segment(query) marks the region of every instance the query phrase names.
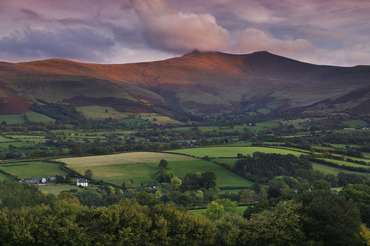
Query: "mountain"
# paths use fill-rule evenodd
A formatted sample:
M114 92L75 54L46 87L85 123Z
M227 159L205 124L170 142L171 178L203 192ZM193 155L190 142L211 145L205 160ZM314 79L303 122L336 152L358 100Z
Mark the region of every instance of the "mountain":
M160 112L167 114L179 112L179 109L196 114L252 111L259 114L276 113L283 114L287 113L320 114L326 115L332 113L370 114L370 66L343 67L314 65L297 61L263 51L245 55L235 55L216 52L195 52L179 57L161 61L130 64L107 65L83 63L59 59L54 59L23 63L12 63L0 62L0 114L20 114L34 109L36 104L55 103L71 104L78 107L91 105L111 107L121 112Z

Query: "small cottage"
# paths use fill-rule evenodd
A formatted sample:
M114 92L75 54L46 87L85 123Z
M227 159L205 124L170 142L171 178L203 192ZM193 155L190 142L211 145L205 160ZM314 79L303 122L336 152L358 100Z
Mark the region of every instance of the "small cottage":
M87 187L88 185L88 181L83 179L79 179L81 180L77 180L76 185L77 186Z

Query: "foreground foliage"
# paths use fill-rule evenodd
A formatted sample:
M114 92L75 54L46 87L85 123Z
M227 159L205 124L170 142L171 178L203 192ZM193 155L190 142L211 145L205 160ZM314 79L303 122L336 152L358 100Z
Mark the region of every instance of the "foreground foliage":
M0 183L2 191L0 195L0 203L2 207L0 211L0 245L7 245L308 245L367 245L369 232L367 228L361 224L360 213L354 202L348 200L344 197L322 190L269 199L263 211L254 213L247 219L236 214L236 204L227 199L219 199L211 203L207 212L206 217L196 216L172 204L164 204L160 202L147 202L145 194L132 200L122 199L118 204L106 207L90 207L81 205L78 198L67 192L62 192L56 200L51 199L45 200L48 196L40 194L36 186L21 185L11 182ZM16 191L16 195L23 191L35 195L39 194L40 198L38 203L26 203L31 197L25 197L23 203L14 203L18 206L5 202L10 200L7 191Z

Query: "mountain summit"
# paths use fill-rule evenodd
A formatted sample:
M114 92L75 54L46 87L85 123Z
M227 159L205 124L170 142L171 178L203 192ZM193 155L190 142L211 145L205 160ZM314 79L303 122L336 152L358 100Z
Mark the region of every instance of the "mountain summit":
M370 114L370 66L343 67L312 65L262 51L244 55L235 55L218 52L193 52L183 56L162 61L128 64L106 65L82 63L59 59L55 59L23 63L0 63L0 114L16 114L31 111L30 105L42 102L71 104L77 106L95 105L114 108L119 111L137 112L158 110L158 108L174 111L179 109L198 114L207 113L238 112L283 113L296 112L315 114L324 114L342 112L364 114Z

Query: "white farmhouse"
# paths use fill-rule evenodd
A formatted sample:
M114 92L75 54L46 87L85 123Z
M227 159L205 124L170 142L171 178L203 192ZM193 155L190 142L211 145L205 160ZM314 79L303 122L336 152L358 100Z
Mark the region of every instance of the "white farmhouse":
M81 180L77 180L76 185L77 186L87 187L88 185L88 181L87 180L79 179Z

